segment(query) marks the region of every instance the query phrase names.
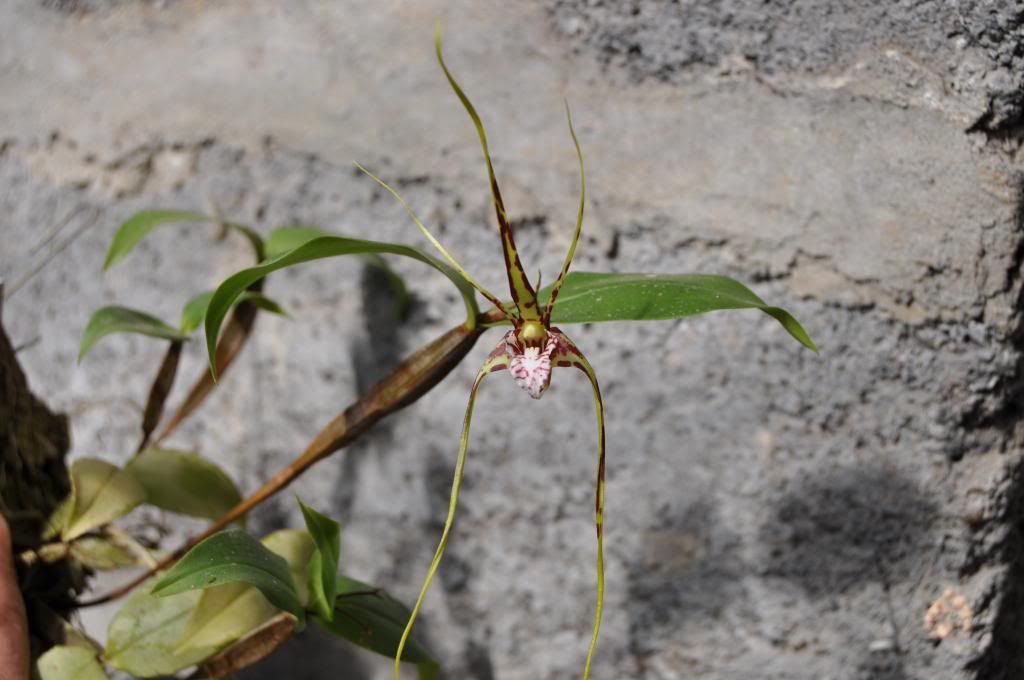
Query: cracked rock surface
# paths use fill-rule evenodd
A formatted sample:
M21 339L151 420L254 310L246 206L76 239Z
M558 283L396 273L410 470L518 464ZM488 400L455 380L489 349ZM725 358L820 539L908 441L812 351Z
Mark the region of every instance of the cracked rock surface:
M0 7L0 274L6 280L5 324L36 393L71 419L73 453L123 462L135 447L141 403L162 352L160 343L133 335L108 338L76 367L78 337L92 309L117 302L175 320L184 302L250 262L247 244L205 225L164 227L105 276L99 270L115 226L138 209L160 207L215 211L264 231L283 224L311 224L356 237L423 243L400 207L350 166L355 158L396 185L460 260L491 290L505 282L474 130L432 60L434 18L444 19L447 60L481 111L526 267L554 277L571 236L579 181L561 100L569 99L588 166L587 222L575 267L582 270L720 273L738 278L799 317L822 349L819 357L797 347L773 321L752 312L714 314L687 321L565 327L598 370L608 411L607 602L594 679L1007 680L1024 676L1022 534L1022 287L1024 178L1020 171L1021 3L651 2L440 3L58 2L21 0ZM574 372L556 372L546 399L536 404L500 375L482 389L456 532L417 629L445 664L445 677L511 680L579 676L594 602L592 501L595 435L588 386ZM291 319L259 317L253 339L204 410L170 442L215 458L248 492L287 463L324 424L402 357L458 321L463 308L449 282L413 262L393 262L414 292L414 313L396 325L386 282L356 262L332 259L268 278L266 292L289 310ZM468 387L497 332L427 396L296 482L291 491L343 522L343 571L413 600L439 535ZM389 678L389 662L308 631L244 678ZM290 492L253 515L256 532L302 523ZM204 365L199 343L189 343L174 401ZM101 638L109 609L87 612L86 621Z

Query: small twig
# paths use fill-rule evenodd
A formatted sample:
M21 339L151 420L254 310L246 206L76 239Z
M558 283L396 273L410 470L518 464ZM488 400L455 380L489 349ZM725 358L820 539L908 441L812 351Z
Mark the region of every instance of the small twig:
M173 385L183 345L182 340L171 341L152 384L147 400L141 425L142 435L136 450L136 456L145 449L152 433L161 418L167 397Z
M95 224L100 214L100 209L93 208L93 213L91 219L86 220L81 226L67 238L54 248L38 263L27 273L11 285L4 295L4 299L9 299L28 283L69 246L83 233L89 228Z
M58 234L76 217L85 209L85 205L79 204L72 209L64 218L51 227L46 236L40 241L29 249L27 255L31 257L38 253L51 242L55 239Z

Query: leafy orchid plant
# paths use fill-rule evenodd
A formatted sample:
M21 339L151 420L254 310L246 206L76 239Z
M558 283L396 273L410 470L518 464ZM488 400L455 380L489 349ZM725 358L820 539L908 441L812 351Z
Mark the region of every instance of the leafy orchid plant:
M550 384L553 369L557 367L575 367L585 374L592 387L597 423L597 472L594 516L597 546L597 599L592 630L583 672L584 680L589 678L600 630L605 588L603 545L606 452L603 401L595 370L576 344L560 329L551 324L558 296L566 281L582 229L586 199L586 191L583 154L574 128L568 102L566 108L569 132L578 158L580 174L580 193L575 228L571 243L558 276L544 300L531 283L521 261L496 177L483 124L474 106L448 68L443 58L440 27L435 35L435 53L446 78L474 124L482 149L495 213L512 303L505 303L477 282L440 243L395 190L378 177L358 166L400 201L411 217L435 247L475 290L495 306L497 320L511 323L513 328L506 333L488 356L473 382L463 423L447 515L440 540L397 650L394 668L395 680L399 679L400 661L417 615L445 551L456 512L468 449L473 408L479 387L486 375L507 370L518 385L534 399L541 399ZM800 328L798 339L813 348L813 344ZM785 313L790 329L800 327Z
M398 199L434 246L474 289L495 306L497 321L511 322L513 328L507 332L488 356L473 382L463 424L447 516L438 546L396 652L394 671L396 680L399 676L401 658L417 615L445 551L456 512L468 449L473 408L479 387L486 375L507 370L517 384L534 399L540 399L549 387L554 367L574 367L584 371L592 386L598 425L597 484L595 515L597 542L597 606L583 677L588 679L598 638L604 599L603 528L605 468L604 410L597 376L589 361L571 340L551 322L558 295L565 282L581 234L585 205L585 184L583 155L574 129L568 103L566 108L569 130L577 155L580 171L580 197L574 234L559 275L548 293L546 302L540 299L522 264L491 160L485 130L476 109L449 70L443 59L440 30L435 35L435 49L438 61L449 83L473 122L482 147L502 248L512 304L506 304L476 281L440 243L395 190L378 177L359 167Z
M363 167L358 167L398 200L441 257L409 245L349 238L305 225L276 228L265 238L251 228L192 212L164 210L139 213L123 224L112 242L104 268L115 265L161 224L214 222L251 244L257 263L186 302L178 328L142 311L116 306L97 310L83 333L80 359L106 336L127 331L169 342L145 405L139 446L123 468L97 459L78 459L71 467L72 492L51 517L41 545L21 556L26 564L72 559L89 569L112 569L142 563L147 571L109 594L79 604L86 606L133 594L111 623L106 649L66 642L40 658L37 671L44 680L104 677L103 664L141 677L172 674L197 664L214 678L262 659L310 619L333 633L394 659L395 678L403 661L415 664L422 680L436 677L438 665L410 633L441 561L454 523L469 445L471 419L481 382L490 374L505 371L534 400L544 396L555 368L576 368L585 374L592 388L597 424L595 521L597 545L596 608L582 676L589 679L599 634L605 590L603 555L605 476L604 408L594 367L558 324L635 320L676 319L723 309L758 309L776 319L792 337L810 350L818 350L801 325L785 310L767 304L739 282L723 276L569 272L582 229L586 197L583 154L566 104L569 132L580 167L580 195L572 241L555 282L544 288L531 283L521 262L479 114L444 62L439 28L434 47L443 74L473 123L482 149L510 293L508 302L486 289L445 249L396 190ZM328 423L290 464L245 498L219 467L195 453L166 447L179 424L196 411L243 348L259 313L285 311L262 293L264 279L273 272L319 259L353 255L384 272L401 311L409 307L405 284L381 256L392 255L417 260L446 276L461 294L467 319L418 350ZM301 503L306 529L276 532L257 540L241 529L224 530L318 462L356 440L376 422L425 395L461 362L485 331L501 325L511 326L487 357L472 384L461 431L448 508L442 533L414 606L408 609L382 591L339 575L340 526ZM140 504L214 521L203 531L169 554L152 550L112 523ZM182 346L201 325L204 329L210 370L201 374L175 413L165 419L164 407L176 375ZM477 294L492 306L481 313Z

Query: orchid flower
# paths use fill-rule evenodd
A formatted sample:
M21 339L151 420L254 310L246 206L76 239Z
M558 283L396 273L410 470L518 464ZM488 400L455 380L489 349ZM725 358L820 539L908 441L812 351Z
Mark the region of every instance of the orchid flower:
M571 111L566 103L569 130L580 164L580 198L574 235L559 275L552 287L546 304L542 304L521 263L489 153L486 135L480 118L470 100L447 68L442 55L440 26L434 39L436 55L444 74L472 120L481 143L498 224L512 304L506 304L476 281L437 240L396 190L361 166L356 165L396 198L431 242L450 264L484 297L498 310L498 320L508 320L513 325L486 359L472 386L461 435L448 511L441 537L419 595L397 648L394 670L397 680L402 654L427 591L445 551L456 511L468 448L471 419L477 392L484 378L490 374L507 370L517 384L535 399L540 399L550 385L553 368L572 367L581 370L591 382L597 418L598 437L595 518L597 542L597 602L594 621L584 669L584 680L589 676L600 627L604 595L603 545L603 521L605 474L605 448L604 413L599 385L594 369L576 345L558 328L551 326L552 311L571 264L582 228L585 200L585 184L582 152L572 124Z

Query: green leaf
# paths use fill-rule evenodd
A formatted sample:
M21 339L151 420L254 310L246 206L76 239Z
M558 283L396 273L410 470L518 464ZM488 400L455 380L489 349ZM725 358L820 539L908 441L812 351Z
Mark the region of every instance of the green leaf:
M290 612L301 620L303 616L303 609L287 562L282 558L243 531L233 530L215 534L192 549L163 576L152 589L155 595L170 595L190 590L195 590L228 583L246 583L259 589L270 602L280 609Z
M123 223L113 238L103 266L104 271L121 261L136 247L138 243L157 227L163 224L187 222L216 222L216 219L202 214L188 211L168 210L141 211ZM244 226L225 222L227 227L234 229L246 237L257 253L257 258L262 260L263 246L262 239L256 231Z
M168 325L159 319L143 312L119 306L109 306L97 310L92 316L83 333L78 360L80 361L101 338L114 333L135 333L175 341L187 341L187 335Z
M265 245L265 256L267 260L274 259L315 239L327 236L334 236L334 234L320 228L305 226L287 226L274 229L269 233Z
M60 535L64 541L69 541L91 530L126 514L145 500L145 491L135 478L114 465L98 459L84 458L73 462L70 468L72 491L71 510Z
M266 259L273 259L303 245L308 242L317 238L335 236L329 232L315 227L299 226L289 226L273 230L268 236L265 247ZM390 267L385 259L376 253L364 253L358 256L366 263L380 270L386 278L398 305L400 318L405 318L409 311L410 299L404 280Z
M187 335L200 326L204 320L209 303L213 295L213 291L211 290L199 294L190 299L183 308L179 326L181 333Z
M212 370L216 375L215 354L216 340L222 323L230 307L249 286L273 272L294 265L330 257L376 253L394 254L409 257L425 263L446 275L457 287L462 294L467 311L467 323L474 323L478 312L473 288L451 267L416 248L405 245L370 241L333 236L323 236L307 241L298 247L260 265L238 272L227 279L216 290L209 306L205 321L207 345Z
M157 597L151 593L152 579L136 589L109 624L104 658L111 666L137 677L145 678L172 674L200 662L214 653L215 649L195 649L176 651L177 646L191 614L198 604L201 595L200 591L190 591L167 597Z
M61 645L52 647L37 660L37 668L40 680L110 680L99 662L95 651L76 646L65 646Z
M330 622L318 616L315 620L325 629L360 646L389 657L394 658L402 634L410 615L409 609L383 591L356 580L342 576L338 577L338 595L335 601L335 616ZM424 665L437 665L428 651L414 639L409 638L403 653L403 661Z
M239 297L238 302L249 302L259 309L282 316L287 317L287 313L281 305L275 301L260 293L252 291L247 291Z
M230 583L205 589L198 605L192 615L179 643L179 650L211 648L220 649L242 638L279 614L279 609L271 604L257 588L243 583ZM313 540L307 532L300 530L281 530L270 534L262 540L264 546L284 559L295 583L303 583L305 574L316 550ZM304 607L309 594L303 585L298 594L300 601Z
M628 320L656 320L680 318L724 309L758 309L776 319L794 339L810 349L817 351L816 345L796 319L782 308L770 306L741 283L724 276L693 274L680 275L573 272L566 278L554 308L552 319L554 323L577 323ZM539 293L542 303L546 304L550 291L550 286Z
M298 500L308 530L316 544L317 548L310 561L308 578L312 601L319 615L328 620L333 619L334 609L333 604L337 594L337 572L340 555L340 525L333 520L319 513Z
M146 503L183 515L211 519L216 519L242 501L241 493L233 482L219 466L193 452L165 449L151 448L143 451L130 461L125 468L145 489Z
M190 334L203 323L210 302L215 292L211 290L198 294L187 302L183 309L180 325L181 334ZM286 312L278 303L262 294L252 291L246 291L238 298L237 303L250 302L255 306L263 310L283 316L287 316Z

